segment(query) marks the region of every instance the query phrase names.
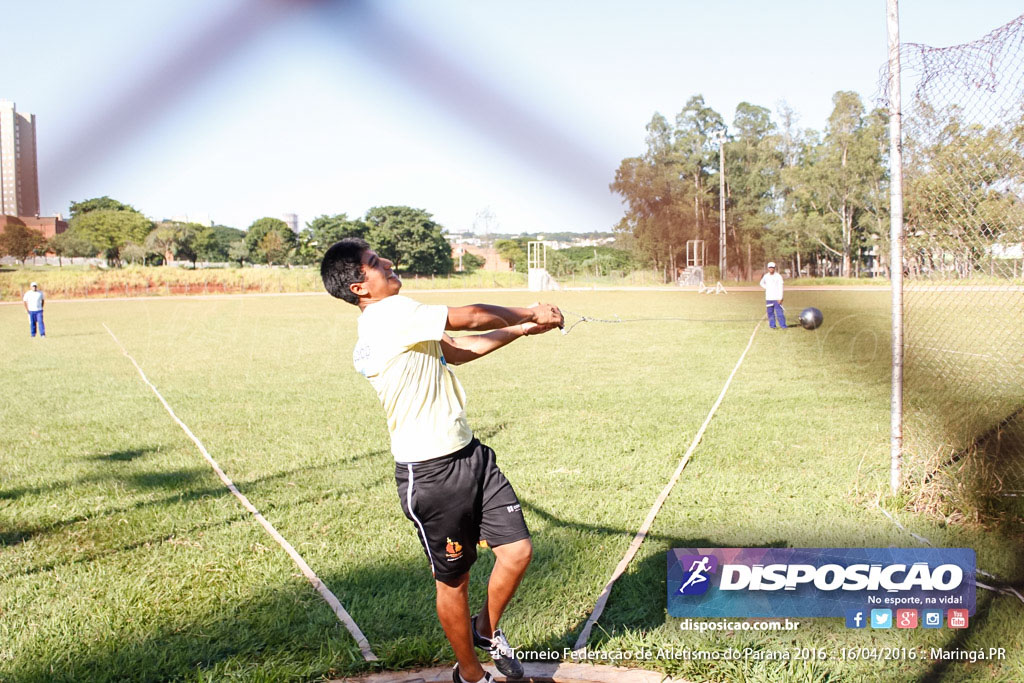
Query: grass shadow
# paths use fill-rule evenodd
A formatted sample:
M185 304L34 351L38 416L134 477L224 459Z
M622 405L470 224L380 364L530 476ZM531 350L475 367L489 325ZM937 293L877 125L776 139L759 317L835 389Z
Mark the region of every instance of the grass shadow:
M131 461L149 454L160 450L160 447L150 446L119 450L107 453L84 456L84 459L96 461L120 462Z
M23 487L4 490L0 490L0 500L13 500L26 495L36 495L59 489L65 489L75 484L93 482L101 479L107 475L99 475L95 477L89 477L73 481L61 480L53 480L42 485L31 487ZM85 456L81 459L104 462L120 462L131 461L149 454L157 452L161 449L156 446L145 446L132 448Z
M204 610L188 618L159 616L159 623L149 623L134 614L130 630L114 624L108 635L80 631L61 648L38 646L35 658L15 653L0 665L0 678L22 681L147 681L202 678L223 679L240 676L262 680L310 680L326 677L348 676L373 670L396 670L451 663L454 658L435 613L435 589L426 560L417 550L414 556L400 561L392 556L369 555L350 568L314 569L365 633L381 663L371 664L364 662L352 638L309 584L297 576L242 602L204 602ZM473 571L472 606L479 607L494 554L484 551ZM528 580L535 584L538 574L558 573L564 582L564 569L539 561L541 572L528 572ZM539 540L537 558L550 557L557 549L557 541ZM548 640L562 644L574 634L557 633Z
M17 545L39 535L56 533L69 526L83 522L152 508L193 502L206 498L214 498L231 495L227 488L219 486L199 488L162 497L158 499L137 501L130 505L113 507L94 514L80 514L51 523L0 531L0 547ZM159 543L167 539L167 534L160 534L151 538L121 547L93 553L78 553L73 561L53 562L0 574L0 582L14 577L33 574L58 567L88 562L148 543ZM150 473L138 476L147 486L175 489L182 483L180 471L164 473ZM256 500L250 501L263 513L323 500L324 494L319 493L278 504ZM296 472L312 468L304 467L261 477L235 484L242 493L252 495L252 489L259 485L287 477ZM332 491L331 495L335 497L361 490L362 486L353 485ZM391 477L383 475L367 487L379 485ZM201 470L194 476L186 476L187 480L192 481L205 472ZM217 522L210 527L221 524Z
M614 587L606 609L599 622L600 627L594 630L591 642L598 645L610 633L623 629L650 630L664 625L666 621L667 579L667 553L658 551L638 564L633 564L628 572L621 576ZM668 548L706 548L721 547L721 541L703 538L668 539ZM749 546L763 548L783 548L790 546L783 539Z
M211 605L203 610L190 610L176 621L134 619L130 629L97 629L91 633L79 633L62 648L40 649L44 657L14 657L0 664L0 679L29 682L60 681L74 682L155 681L206 678L221 679L240 676L265 680L304 680L368 670L353 639L306 581L296 578L244 600ZM412 572L412 567L395 567L379 578L385 581L399 581L402 575ZM320 577L345 599L338 586L346 583L337 576Z
M56 533L67 527L87 521L131 512L155 506L163 506L180 503L186 503L204 498L231 495L225 487L207 487L170 495L154 500L137 501L133 504L108 508L100 512L75 515L51 522L8 529L0 531L0 547L17 545L40 535ZM155 473L148 476L160 479L161 475ZM10 578L10 575L0 575L0 580ZM167 486L173 488L174 484L170 482Z

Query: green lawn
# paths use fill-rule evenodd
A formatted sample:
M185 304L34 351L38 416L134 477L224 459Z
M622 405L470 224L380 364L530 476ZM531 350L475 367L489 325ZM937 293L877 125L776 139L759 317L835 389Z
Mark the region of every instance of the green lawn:
M433 612L433 585L420 545L398 506L382 411L369 384L351 368L357 309L323 296L56 302L47 305L48 339L29 339L22 308L1 305L0 448L0 680L148 680L181 679L308 680L369 670L350 636L284 553L223 486L102 327L107 324L235 483L305 558L364 630L385 669L450 662L452 656ZM887 292L794 292L786 300L791 314L811 304L825 312L825 326L815 332L761 330L729 393L631 568L619 583L590 643L598 651L648 646L787 648L925 644L1006 647L1010 658L1000 663L850 662L705 664L662 661L653 666L698 680L1024 680L1024 604L979 592L979 612L968 632L850 633L839 619L805 620L797 633L696 635L682 632L665 617L665 550L685 546L915 546L873 506L888 484L888 296ZM571 647L599 593L702 421L755 328L753 322L651 321L613 325L584 322L566 336L554 333L521 341L457 371L469 395L470 423L491 447L520 495L535 541L535 561L503 624L516 645L528 649ZM705 296L684 292L557 292L544 297L568 309L599 317L753 318L764 310L758 293ZM980 566L1019 583L1024 577L1021 527L949 526L903 511L903 501L881 500L905 524L940 545L976 547ZM416 294L430 303L531 303L535 294ZM490 555L484 552L474 574L472 601L481 601Z

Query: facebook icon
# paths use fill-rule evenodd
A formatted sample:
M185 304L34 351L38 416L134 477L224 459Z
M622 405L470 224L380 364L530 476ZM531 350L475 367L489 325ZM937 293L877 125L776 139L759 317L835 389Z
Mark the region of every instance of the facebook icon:
M847 610L845 615L847 628L865 628L867 619L865 610L857 609L852 610Z

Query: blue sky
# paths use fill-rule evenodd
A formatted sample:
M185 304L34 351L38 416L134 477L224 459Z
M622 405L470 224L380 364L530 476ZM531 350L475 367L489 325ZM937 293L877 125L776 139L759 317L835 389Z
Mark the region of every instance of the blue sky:
M500 0L344 2L305 0L178 0L174 2L40 2L4 8L6 58L0 61L0 97L36 115L43 213L66 212L69 201L107 194L132 204L153 218L206 214L219 223L245 228L257 217L295 212L303 223L322 213L361 215L373 205L404 204L425 209L450 230L472 229L481 210L490 209L494 232L609 230L622 215L621 204L607 187L621 158L642 153L646 124L656 110L672 119L691 95L699 93L730 122L736 105L743 100L775 110L783 100L799 114L801 127L823 128L836 90L855 90L871 105L886 52L885 0L638 2ZM902 0L901 39L940 47L974 40L1019 15L1020 4L1006 0Z

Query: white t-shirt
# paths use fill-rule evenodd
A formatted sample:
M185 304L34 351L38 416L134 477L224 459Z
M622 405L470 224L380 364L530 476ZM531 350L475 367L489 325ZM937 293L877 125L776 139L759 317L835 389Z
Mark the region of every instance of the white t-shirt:
M466 397L463 388L443 357L440 342L445 332L448 310L446 306L421 304L405 296L393 295L366 307L358 319L358 340L353 352L354 368L369 380L384 408L391 439L391 450L396 461L406 463L428 460L453 453L468 444L473 437L465 412Z
M769 273L765 273L760 282L760 286L765 289L765 295L766 301L778 301L783 299L783 277L777 272L773 274Z
M29 311L32 312L43 310L43 305L44 295L42 291L36 290L29 290L23 295L23 300L27 305Z

